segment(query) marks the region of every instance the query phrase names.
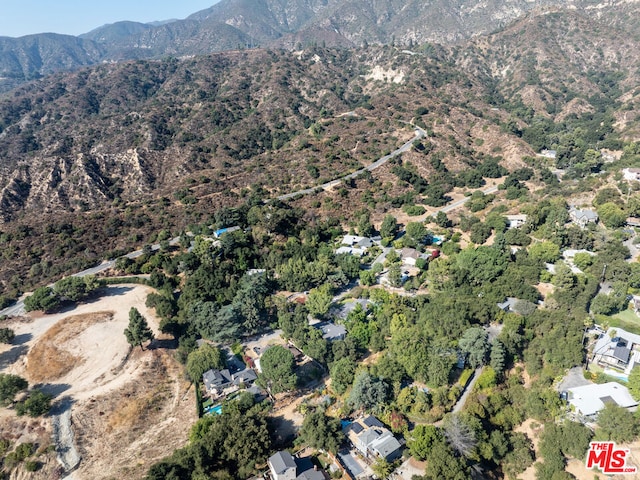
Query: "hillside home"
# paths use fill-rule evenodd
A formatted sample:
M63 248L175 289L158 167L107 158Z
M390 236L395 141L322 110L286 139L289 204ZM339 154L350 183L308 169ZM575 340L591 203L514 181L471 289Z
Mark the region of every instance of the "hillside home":
M268 460L269 469L272 480L325 480L324 474L314 466L309 458L295 458L287 451L280 451L271 456Z
M332 322L324 321L326 322L321 322L314 325L313 326L318 329L322 332L322 338L328 341L344 340L347 332L345 327L342 325L338 325Z
M624 179L630 181L640 181L640 168L626 168L622 170Z
M401 455L401 445L395 437L378 419L373 416L368 417L354 421L345 428L347 436L355 448L366 458L382 458L388 461L393 461Z
M516 215L506 215L505 218L507 219L508 223L508 229L518 228L522 226L526 223L527 219L528 218L526 214L520 214Z
M552 150L547 149L543 150L542 150L539 155L540 156L551 159L555 159L557 155L557 151L556 150Z
M626 387L616 382L611 382L603 384L593 384L567 389L569 403L574 407L577 413L590 419L594 419L601 410L608 404L615 404L621 407L633 411L638 404L633 398Z
M341 242L341 246L336 249L335 253L338 254L346 253L357 256L361 256L365 254L369 248L371 248L375 243L377 239L373 238L350 235L346 235Z
M594 223L594 224L598 222L598 215L595 211L588 209L578 209L571 207L569 211L569 216L572 222L581 227L581 228L585 228L589 223Z
M640 346L640 336L626 331L620 328L610 328L606 334L601 334L593 349L593 361L604 367L612 367L619 370L623 370L625 374L628 374L636 363L640 363L640 352L638 347Z
M258 378L253 369L247 368L233 373L228 369L219 370L215 369L211 369L203 374L203 383L207 392L214 398L217 398L231 393L239 389L241 385L250 385Z
M628 217L626 220L626 225L630 227L640 227L640 218L636 217Z

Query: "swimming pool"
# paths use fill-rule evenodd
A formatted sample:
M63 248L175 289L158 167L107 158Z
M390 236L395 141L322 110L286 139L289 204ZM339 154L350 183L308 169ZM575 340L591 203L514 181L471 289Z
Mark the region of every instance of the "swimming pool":
M220 415L222 412L222 405L214 405L216 406L212 406L205 409L205 413L207 414L214 413L218 415Z

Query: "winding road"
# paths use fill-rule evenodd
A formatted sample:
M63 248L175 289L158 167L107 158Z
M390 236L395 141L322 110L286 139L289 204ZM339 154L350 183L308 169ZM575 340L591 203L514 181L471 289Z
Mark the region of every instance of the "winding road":
M300 195L304 195L312 193L318 189L326 190L339 185L342 181L356 178L363 173L367 171L373 171L385 164L391 159L402 153L409 151L412 147L412 143L425 137L426 133L422 128L415 126L414 129L415 133L414 137L409 140L396 150L382 157L368 166L335 180L319 185L276 197L279 200L284 201ZM115 260L109 260L98 265L74 274L71 276L80 277L98 274L115 266ZM13 305L4 309L0 310L0 316L20 316L26 313L23 300L22 298ZM451 203L439 209L431 215L434 216L441 211L446 213L455 209L465 204L471 197L466 197ZM126 254L125 257L132 259L139 257L143 254L143 250L141 249ZM483 191L484 195L494 193L499 189L496 187L490 187ZM170 245L177 245L180 240L179 236L169 240ZM151 245L152 252L161 248L159 244Z
M400 147L394 151L382 157L368 166L358 170L352 173L326 183L294 192L282 195L277 197L278 200L284 201L300 195L304 195L312 193L318 189L321 189L325 190L336 186L345 180L354 179L366 171L373 171L386 163L391 159L402 153L409 151L412 147L413 142L421 139L426 136L426 132L420 127L414 126L415 136Z

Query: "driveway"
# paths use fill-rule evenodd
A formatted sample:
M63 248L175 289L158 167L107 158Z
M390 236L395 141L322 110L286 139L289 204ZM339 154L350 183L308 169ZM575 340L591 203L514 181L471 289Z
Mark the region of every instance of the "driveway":
M574 367L569 370L567 374L557 386L557 390L560 392L568 390L568 389L591 384L592 383L584 378L583 371L582 367Z

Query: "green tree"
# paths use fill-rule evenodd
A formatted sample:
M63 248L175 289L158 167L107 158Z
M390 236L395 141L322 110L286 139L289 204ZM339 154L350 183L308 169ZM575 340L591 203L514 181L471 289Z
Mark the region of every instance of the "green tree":
M332 364L330 369L331 387L336 393L343 394L354 379L356 364L350 357L343 357Z
M266 350L260 359L260 364L262 371L262 376L265 382L274 394L286 391L292 390L296 387L297 377L294 371L295 365L293 354L288 350L281 346L277 345L271 347Z
M362 270L359 275L360 283L363 285L368 286L375 285L377 281L376 273L372 271L374 270Z
M432 425L426 425L418 424L411 433L408 442L407 442L411 455L419 460L426 460L430 455L435 444L444 440L444 438L440 430L436 427Z
M559 258L560 254L560 250L558 246L554 243L547 241L535 243L529 247L529 254L531 258L544 262L551 263L555 262Z
M80 277L70 276L56 282L53 289L55 294L59 297L73 302L77 302L82 300L100 286L94 276Z
M319 449L328 451L336 455L344 437L341 430L341 424L339 419L327 417L322 410L317 410L306 415L299 434L299 442L314 449Z
M633 414L624 408L612 403L608 403L603 410L599 411L597 422L599 428L597 432L600 436L613 441L621 443L631 442L637 438L639 433L639 428L638 423Z
M389 462L383 458L377 458L373 464L372 467L373 472L376 474L377 478L384 479L388 478L395 469L395 465Z
M504 371L506 360L506 352L504 347L502 343L498 340L494 340L491 346L490 356L490 360L489 365L494 369L496 373L500 375Z
M333 288L330 284L326 283L319 287L315 288L310 291L306 302L305 303L311 314L320 317L324 316L328 311L333 299Z
M451 222L445 212L440 211L436 214L435 219L435 223L439 226L443 228L447 228L451 226Z
M635 366L630 373L628 379L628 387L629 391L635 400L640 400L640 367Z
M373 377L365 371L356 376L351 393L348 398L348 402L353 408L376 411L380 409L386 402L388 398L388 389L386 383Z
M144 350L142 342L153 340L154 336L153 332L149 327L146 320L135 307L131 307L129 314L129 326L124 331L128 343L132 346L139 345L143 351Z
M226 363L221 350L209 344L204 343L200 348L191 352L187 357L186 370L189 377L193 382L198 382L202 380L202 375L207 371L211 369L223 369Z
M487 338L487 333L482 327L472 327L467 329L458 343L460 349L468 354L468 362L474 369L485 364L488 351L489 351L489 344Z
M16 411L19 416L27 414L31 417L36 417L48 414L51 408L52 396L39 390L34 390L29 393L28 397L24 402L19 402L16 406Z
M380 234L382 238L391 239L395 238L398 231L398 225L396 219L393 215L386 215L384 218L380 228Z
M608 202L601 205L597 208L597 212L600 219L604 225L610 228L616 228L620 227L624 225L627 217L624 211L616 204L611 202Z
M426 237L428 232L426 228L422 222L409 222L406 226L406 235L416 243L422 243Z
M400 264L394 263L389 267L387 276L390 284L394 287L400 287L402 284L402 273Z
M0 405L6 405L12 402L16 394L28 387L28 382L24 379L16 375L0 373Z
M516 478L519 474L523 472L533 464L535 458L532 444L525 434L519 432L511 434L511 450L504 456L503 463L503 469L509 478Z
M12 329L8 328L0 328L0 343L10 344L14 339L15 337L15 333Z
M55 294L52 288L48 287L41 287L34 290L33 294L25 298L24 302L26 311L41 310L45 312L49 312L60 306L60 300L59 296Z
M439 441L434 444L427 462L424 479L427 480L468 480L470 477L470 470L463 458L455 455L454 451L443 441Z

